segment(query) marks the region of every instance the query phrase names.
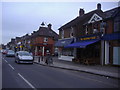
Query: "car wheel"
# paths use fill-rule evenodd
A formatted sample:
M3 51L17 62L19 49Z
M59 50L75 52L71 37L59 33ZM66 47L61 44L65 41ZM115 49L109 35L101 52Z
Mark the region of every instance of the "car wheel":
M20 61L18 59L17 64L20 64Z
M16 61L15 59L15 63L18 63Z

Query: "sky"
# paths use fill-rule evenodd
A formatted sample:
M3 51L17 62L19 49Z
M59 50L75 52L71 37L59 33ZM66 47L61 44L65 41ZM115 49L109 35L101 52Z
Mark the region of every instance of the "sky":
M10 42L11 38L20 37L26 34L30 34L34 31L37 31L39 28L42 22L45 22L46 26L50 23L52 24L52 29L57 33L59 32L58 28L59 28L63 25L77 17L79 14L79 9L82 8L85 10L85 13L89 12L96 9L97 7L96 8L97 3L101 3L102 9L104 11L114 8L118 6L118 2L100 2L101 0L98 2L67 2L32 2L26 1L28 2L4 2L4 1L0 3L0 7L2 7L2 15L0 18L2 25L2 31L0 31L0 36L2 36L2 40L0 40L0 43L4 44L8 44L6 43ZM1 18L2 16L2 20Z

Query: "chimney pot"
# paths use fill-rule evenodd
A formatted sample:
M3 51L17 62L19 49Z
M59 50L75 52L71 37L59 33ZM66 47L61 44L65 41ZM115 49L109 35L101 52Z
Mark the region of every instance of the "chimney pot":
M84 9L82 9L80 8L79 12L79 16L85 15L84 14Z
M51 26L53 25L49 24L47 25L49 30L50 28L51 30Z
M99 2L97 5L97 9L100 10L101 10L101 4Z

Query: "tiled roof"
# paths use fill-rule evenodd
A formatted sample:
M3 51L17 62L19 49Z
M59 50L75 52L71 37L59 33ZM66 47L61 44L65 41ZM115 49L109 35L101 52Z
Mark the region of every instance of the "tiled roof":
M58 34L51 29L50 29L47 27L40 27L39 30L32 34L34 35L31 36L41 36L54 37L54 39L58 39Z
M106 20L108 18L114 17L115 14L119 12L120 12L120 7L117 7L115 8L104 12L106 16Z
M89 21L92 16L92 15L96 13L97 14L103 18L105 18L105 16L102 10L97 10L97 9L93 11L92 11L81 16L76 17L76 18L66 24L59 28L59 30L62 29L70 27L75 25L79 23L84 24L88 22L86 21Z
M112 9L105 12L101 11L103 10L99 10L97 9L92 11L81 16L76 17L76 18L69 22L64 25L57 30L59 30L71 27L72 26L79 24L77 23L83 24L81 25L87 24L88 20L89 21L93 14L95 14L95 13L104 19L110 18L115 16L116 14L116 13L120 12L120 7L119 7Z

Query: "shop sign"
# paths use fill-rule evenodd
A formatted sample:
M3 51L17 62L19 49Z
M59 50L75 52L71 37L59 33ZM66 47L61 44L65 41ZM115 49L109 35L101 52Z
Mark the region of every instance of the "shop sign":
M43 45L47 45L47 43L43 43Z
M24 47L22 46L21 44L20 48Z
M99 39L101 37L97 36L92 36L94 37L88 37L80 38L80 40L88 40L95 39Z

